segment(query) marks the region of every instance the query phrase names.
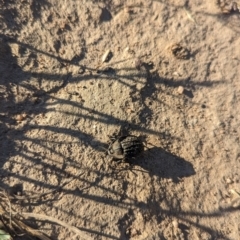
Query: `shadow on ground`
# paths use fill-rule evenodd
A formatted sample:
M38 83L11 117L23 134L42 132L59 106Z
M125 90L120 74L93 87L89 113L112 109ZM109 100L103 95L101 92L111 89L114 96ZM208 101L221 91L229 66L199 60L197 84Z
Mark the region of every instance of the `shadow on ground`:
M159 177L162 178L172 179L175 183L179 182L183 177L189 177L195 174L195 171L193 165L189 162L184 159L177 156L164 150L164 149L156 147L149 149L145 154L146 155L150 155L149 159L145 159L135 164L137 165L149 172L150 175L154 175ZM151 155L155 155L152 158Z

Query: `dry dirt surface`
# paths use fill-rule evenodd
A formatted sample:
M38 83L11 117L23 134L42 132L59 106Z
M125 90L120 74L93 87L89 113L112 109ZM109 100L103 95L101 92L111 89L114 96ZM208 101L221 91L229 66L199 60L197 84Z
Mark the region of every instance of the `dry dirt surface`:
M240 142L240 2L220 1L157 0L153 1L89 0L76 1L72 0L0 0L0 187L23 200L11 203L20 212L35 214L29 224L42 231L52 239L95 239L150 240L155 239L198 240L238 240L240 235ZM148 148L134 160L132 165L114 162L106 153L110 136L121 128L128 128L131 134L144 138ZM72 228L55 224L51 217L77 228ZM28 239L27 235L19 236L14 239ZM46 216L42 220L35 216Z

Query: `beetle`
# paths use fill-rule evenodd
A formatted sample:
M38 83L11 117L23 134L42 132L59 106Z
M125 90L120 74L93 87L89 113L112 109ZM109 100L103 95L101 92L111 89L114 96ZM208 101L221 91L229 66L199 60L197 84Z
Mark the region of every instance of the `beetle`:
M113 142L109 145L108 150L108 155L117 161L127 161L133 159L143 152L144 150L144 145L140 138L136 136L132 135L124 135L126 136L121 136L116 138L112 138Z

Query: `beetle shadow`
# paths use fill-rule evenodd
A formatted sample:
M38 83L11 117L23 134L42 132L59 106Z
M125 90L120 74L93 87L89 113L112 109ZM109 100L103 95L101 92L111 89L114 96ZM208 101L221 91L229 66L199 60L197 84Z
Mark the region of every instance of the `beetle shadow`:
M173 182L178 183L181 179L185 177L189 177L196 174L194 173L196 173L192 164L184 159L169 152L159 147L154 147L146 151L141 155L135 159L129 162L132 166L132 170L135 171L142 171L140 170L135 168L135 166L139 166L140 167L146 171L151 175L153 176L157 176L161 178L172 179Z

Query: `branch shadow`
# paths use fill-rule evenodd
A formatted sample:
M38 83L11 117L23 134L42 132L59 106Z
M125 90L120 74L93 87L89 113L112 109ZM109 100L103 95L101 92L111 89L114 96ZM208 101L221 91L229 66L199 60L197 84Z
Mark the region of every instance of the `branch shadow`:
M201 12L197 11L196 13L202 14L206 16L209 16L214 17L225 26L226 26L237 33L239 33L240 31L240 27L239 23L240 19L240 14L239 10L237 11L230 11L225 13L223 12L215 13Z

